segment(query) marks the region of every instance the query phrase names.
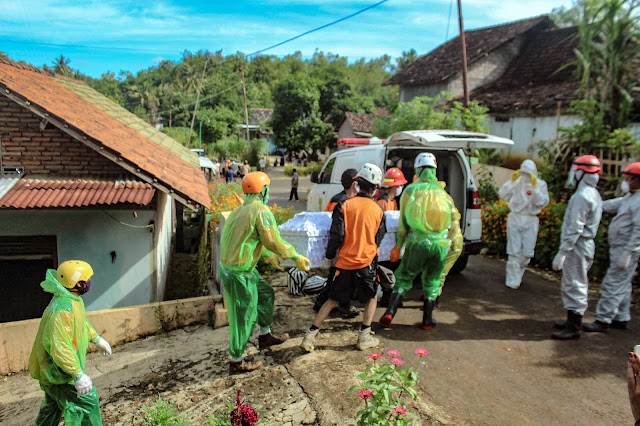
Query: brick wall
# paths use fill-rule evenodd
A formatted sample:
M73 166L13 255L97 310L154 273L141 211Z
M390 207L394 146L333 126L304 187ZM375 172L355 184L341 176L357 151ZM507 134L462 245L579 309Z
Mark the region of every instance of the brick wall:
M2 138L2 164L6 167L23 166L26 174L49 175L67 177L80 176L103 177L133 177L127 171L51 124L48 124L44 131L40 129L41 118L9 99L0 97L0 134L5 134Z

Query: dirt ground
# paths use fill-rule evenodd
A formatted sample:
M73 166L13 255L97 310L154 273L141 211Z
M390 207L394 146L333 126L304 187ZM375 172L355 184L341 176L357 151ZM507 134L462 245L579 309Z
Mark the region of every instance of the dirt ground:
M434 330L426 333L414 327L421 317L419 293L414 289L390 329L376 331L382 339L382 350L399 349L407 364L419 371L421 381L418 387L419 399L413 408L426 424L521 425L620 425L632 423L625 383L626 353L636 342L636 332L613 330L606 334L585 335L578 341L559 342L549 339L552 320L562 318L557 282L527 272L523 286L517 292L503 287L504 262L475 256L463 274L448 281L442 303L435 313L440 325ZM346 390L355 382L355 374L369 362L365 353L355 350L357 320L331 319L322 330L316 353L304 354L298 347L302 333L312 320L312 297L294 297L287 294L285 274L276 274L270 279L277 291L275 331L287 331L293 336L289 342L271 351L258 352L255 335L248 352L267 365L263 370L245 375L228 376L226 360L227 328L215 330L206 325L192 327L115 347L111 358L90 353L87 370L99 390L105 425L134 425L142 423L143 407L151 405L159 397L177 403L180 410L198 424L233 400L236 390L241 389L246 400L255 406L263 418L271 425L343 425L353 421L361 402ZM0 424L25 425L32 423L43 394L25 372L0 379ZM430 353L424 364L412 353L418 347L428 348Z
M398 349L407 364L419 371L418 400L412 408L427 425L631 425L632 421L625 381L627 352L640 342L637 336L640 324L634 317L629 331L612 330L606 334L584 334L580 340L564 342L550 340L551 322L564 318L557 275L527 272L520 290L510 290L504 286L504 261L473 255L463 275L448 277L440 305L434 315L439 322L438 328L428 332L416 328L422 314L419 290L412 290L390 329L375 329L382 342L379 350ZM315 353L305 355L298 347L304 330L313 320L312 297L292 297L286 291L286 274L280 273L269 278L278 293L274 332L289 332L293 339L271 351L258 352L256 335L252 340L247 352L265 363L265 368L252 374L229 376L227 368L228 328L213 329L204 324L115 347L113 357L103 357L95 353L89 354L87 371L99 390L105 425L142 425L143 408L152 404L159 397L176 403L181 411L198 424L233 400L237 389L241 389L244 397L269 425L346 425L354 420L361 401L346 390L356 382L355 374L369 363L365 353L355 350L357 320L330 319L322 330ZM43 396L36 382L25 373L0 378L0 424L21 426L33 423ZM275 176L272 196L278 204L287 205L288 179ZM597 298L597 283L593 283L587 321L593 321L593 311ZM430 354L423 363L412 353L418 346L428 349ZM639 303L632 307L632 316L638 317ZM379 308L376 321L384 310ZM294 205L303 209L301 201Z

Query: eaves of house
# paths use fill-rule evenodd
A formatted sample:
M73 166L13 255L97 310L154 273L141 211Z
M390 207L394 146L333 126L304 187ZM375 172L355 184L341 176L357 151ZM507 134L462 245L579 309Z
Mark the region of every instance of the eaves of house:
M189 207L196 208L200 205L208 207L210 201L205 179L196 156L176 141L158 131L152 126L80 81L52 75L36 68L0 58L0 94L42 118L44 125L49 123L116 164L142 181L147 189L152 187L169 194L175 199ZM105 184L104 190L111 188L109 193L115 198L118 193L114 184ZM146 196L141 195L134 197L136 201L144 200L150 192L142 188ZM20 185L14 185L13 192ZM83 188L90 184L85 181Z

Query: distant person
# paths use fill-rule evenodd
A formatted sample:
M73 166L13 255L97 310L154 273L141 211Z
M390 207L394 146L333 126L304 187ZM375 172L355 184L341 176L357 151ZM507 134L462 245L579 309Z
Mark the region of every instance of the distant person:
M294 197L297 202L299 199L297 191L299 182L299 177L296 169L294 167L291 182L291 190L290 194L289 201L292 201Z
M261 159L260 157L259 164L260 170L258 171L262 171L265 172L266 170L266 166L267 162L266 161L266 157L262 157Z
M40 284L43 290L52 295L52 299L44 311L29 360L29 374L40 383L40 388L46 393L34 425L57 426L63 417L66 425L102 425L98 393L91 379L86 373L86 355L89 344L93 343L103 355L111 355L112 349L108 342L99 335L87 319L82 296L90 290L93 270L88 263L78 260L70 260L61 263L57 269L47 269L45 280Z
M519 170L515 171L510 179L499 189L499 196L508 201L510 211L507 218L507 248L508 260L506 264L506 276L505 283L508 288L518 289L521 283L526 266L534 256L539 226L538 216L543 208L549 203L549 196L546 182L537 178L537 166L532 160L528 159L523 161Z
M285 157L283 153L280 157L280 166L283 167L284 167L285 163Z

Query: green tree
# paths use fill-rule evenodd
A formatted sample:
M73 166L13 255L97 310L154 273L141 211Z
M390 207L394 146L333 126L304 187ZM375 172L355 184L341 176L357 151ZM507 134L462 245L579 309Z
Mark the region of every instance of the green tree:
M300 150L312 147L319 148L331 143L333 136L333 130L331 126L323 122L320 117L319 106L320 93L311 79L305 75L295 75L278 83L273 92L274 104L274 110L271 122L276 144L281 148L292 150Z
M396 59L396 62L398 70L401 70L405 68L409 65L416 61L418 57L416 50L412 48L408 51L403 51L402 56Z
M472 101L467 109L462 103L455 101L453 102L443 96L433 98L425 97L417 97L408 102L399 104L394 114L384 117L378 117L374 122L373 134L381 138L385 138L396 132L409 130L432 129L451 129L486 132L487 109Z

